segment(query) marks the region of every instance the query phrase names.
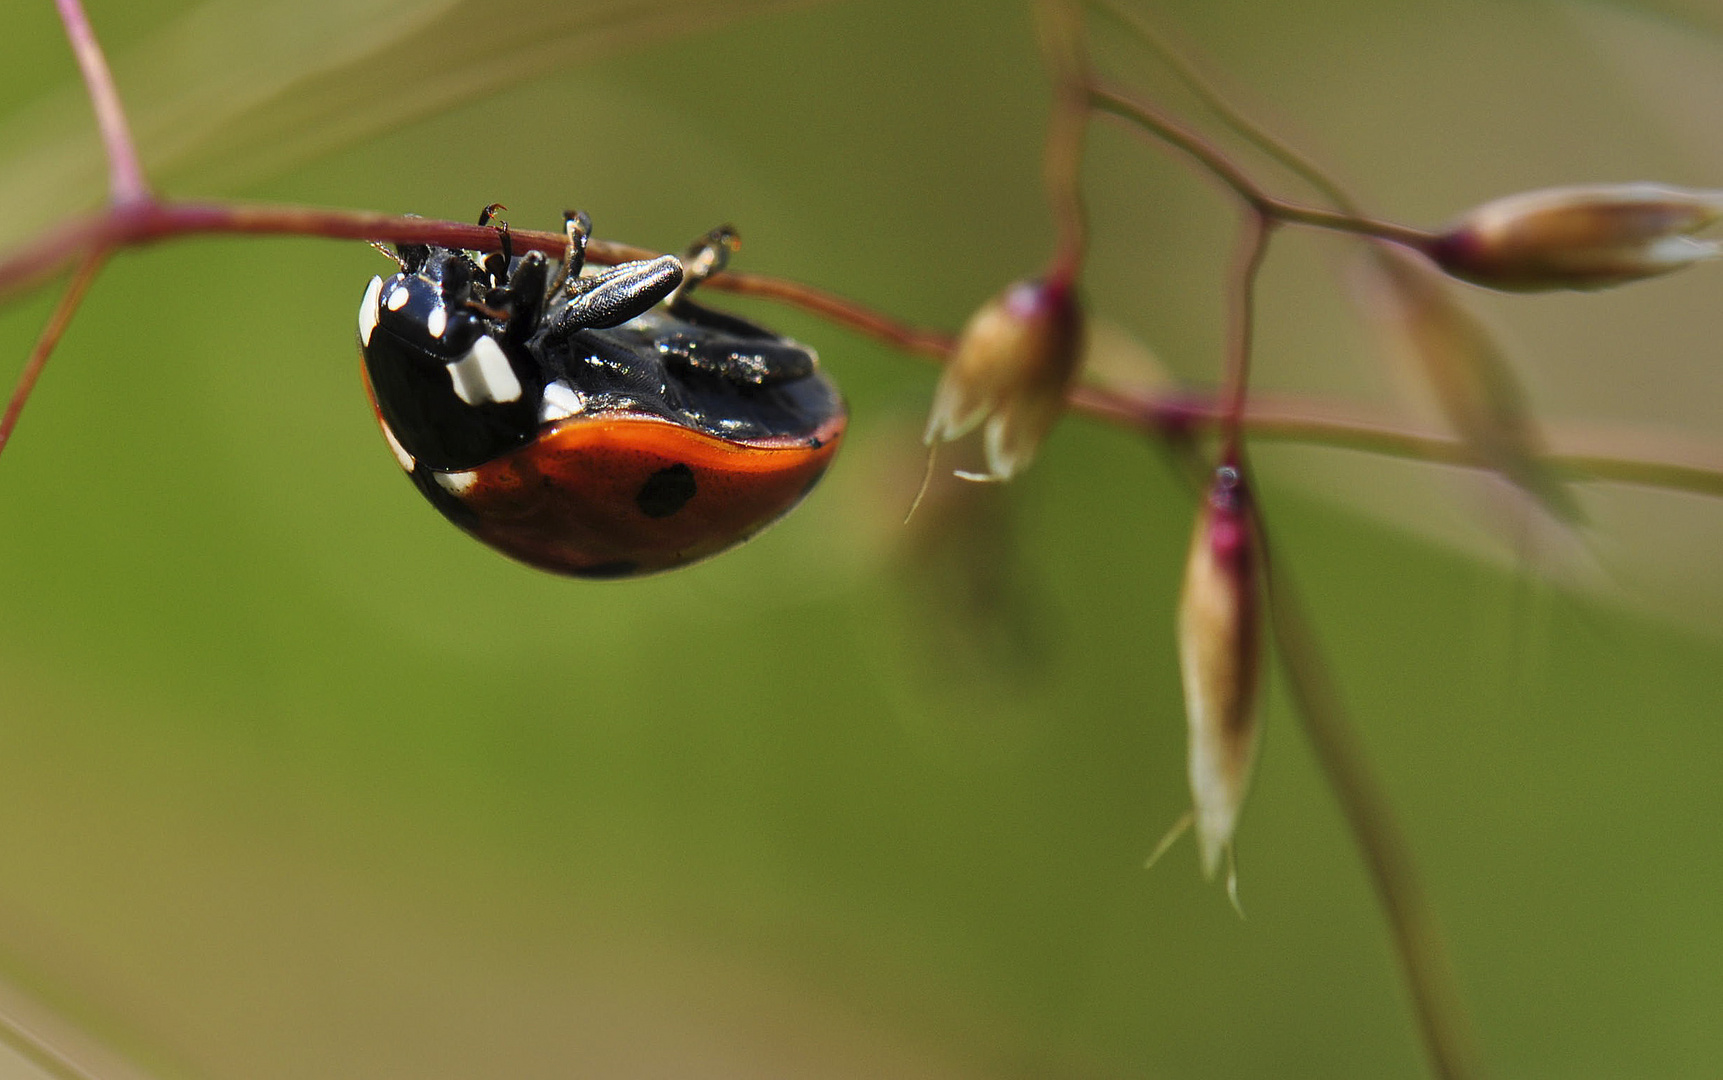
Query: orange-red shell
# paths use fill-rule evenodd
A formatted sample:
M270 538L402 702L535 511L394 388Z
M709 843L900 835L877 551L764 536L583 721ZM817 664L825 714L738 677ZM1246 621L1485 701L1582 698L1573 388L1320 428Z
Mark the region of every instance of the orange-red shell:
M652 416L623 413L571 418L546 427L534 442L465 473L433 474L434 481L464 512L445 512L471 534L518 560L550 571L585 576L620 576L664 570L707 557L748 538L795 506L826 470L843 434L845 419L839 414L811 436L732 442Z

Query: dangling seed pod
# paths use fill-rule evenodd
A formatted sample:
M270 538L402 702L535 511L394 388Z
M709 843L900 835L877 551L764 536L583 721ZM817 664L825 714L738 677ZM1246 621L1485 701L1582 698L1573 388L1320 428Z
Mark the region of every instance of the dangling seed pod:
M1260 671L1261 635L1261 573L1253 507L1239 467L1227 463L1218 468L1196 519L1178 615L1178 639L1188 725L1188 768L1197 840L1205 875L1212 879L1232 841L1242 801L1248 789L1260 732L1255 707Z
M1446 273L1473 283L1504 290L1597 289L1667 273L1719 255L1719 243L1689 236L1723 218L1723 191L1697 191L1644 183L1560 188L1532 191L1498 199L1468 212L1445 231L1428 253Z
M976 478L1005 481L1026 467L1062 411L1080 363L1083 319L1073 284L1065 278L1015 283L980 307L967 324L937 388L924 438L926 445L959 439L985 422L984 443L988 472Z

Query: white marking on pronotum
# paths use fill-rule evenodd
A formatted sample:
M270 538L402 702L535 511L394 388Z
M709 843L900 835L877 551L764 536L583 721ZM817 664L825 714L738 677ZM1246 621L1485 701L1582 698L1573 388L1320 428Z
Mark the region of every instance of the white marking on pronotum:
M452 494L459 496L464 495L473 485L479 477L475 471L464 471L451 473L434 473L435 477L440 486Z
M410 291L406 284L403 282L396 285L387 299L386 304L390 311L397 311L406 305L410 297Z
M447 322L447 313L445 308L438 306L432 310L427 318L426 325L429 335L434 338L441 338L446 328Z
M576 390L562 382L554 382L545 387L539 418L541 423L548 423L576 415L583 411L585 406L584 397Z
M507 358L496 341L488 336L480 336L463 359L446 365L455 391L466 404L475 405L490 402L507 403L519 400L521 393L521 386Z
M368 347L373 333L379 320L379 297L383 280L378 276L374 276L368 286L361 304L358 319L358 328L362 346Z
M382 429L389 446L398 463L405 472L412 473L415 467L415 461L411 454L402 446L386 423L383 423Z

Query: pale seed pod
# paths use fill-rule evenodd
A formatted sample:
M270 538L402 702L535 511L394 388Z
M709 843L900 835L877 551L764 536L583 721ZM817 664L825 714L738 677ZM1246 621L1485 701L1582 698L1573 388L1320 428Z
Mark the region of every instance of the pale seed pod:
M1720 254L1719 243L1689 236L1723 218L1723 191L1700 191L1641 183L1554 188L1507 196L1475 208L1453 223L1428 251L1432 259L1448 274L1479 285L1508 291L1593 290L1663 274Z
M984 424L984 449L989 471L974 478L1005 481L1026 467L1065 406L1066 397L1080 365L1083 328L1081 308L1070 280L1057 279L1016 282L981 306L969 320L936 390L924 438L926 445L959 439Z
M1251 777L1260 732L1255 707L1261 664L1261 571L1254 512L1239 468L1229 464L1218 468L1195 522L1178 615L1177 633L1188 724L1188 767L1196 835L1204 874L1211 879L1229 849Z

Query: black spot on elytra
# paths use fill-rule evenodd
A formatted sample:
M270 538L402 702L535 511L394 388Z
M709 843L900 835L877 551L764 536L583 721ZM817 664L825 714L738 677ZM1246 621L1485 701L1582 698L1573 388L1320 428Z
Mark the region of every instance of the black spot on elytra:
M679 463L660 470L650 476L636 495L636 504L644 515L655 519L668 517L679 511L696 494L696 482L691 468L685 464Z

